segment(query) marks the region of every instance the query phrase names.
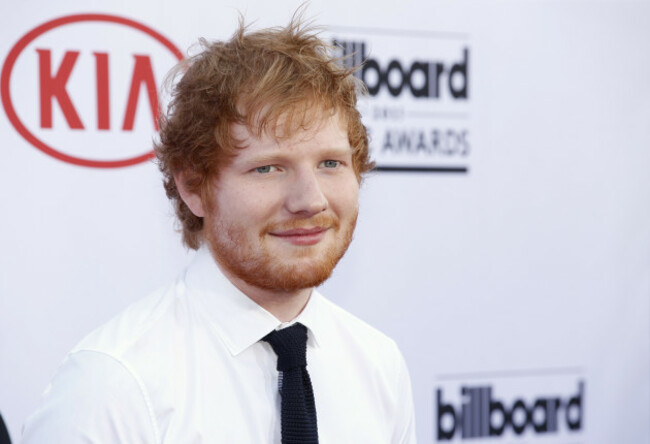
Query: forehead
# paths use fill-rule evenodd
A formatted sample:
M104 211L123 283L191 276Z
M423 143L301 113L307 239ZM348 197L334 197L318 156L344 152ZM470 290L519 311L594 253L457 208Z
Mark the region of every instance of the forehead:
M309 118L303 118L299 124L293 121L288 122L281 116L278 121L263 128L256 128L252 130L248 125L237 123L232 125L232 136L240 150L236 157L249 151L277 149L290 150L297 147L307 146L313 148L350 148L347 133L347 122L337 113L318 113Z

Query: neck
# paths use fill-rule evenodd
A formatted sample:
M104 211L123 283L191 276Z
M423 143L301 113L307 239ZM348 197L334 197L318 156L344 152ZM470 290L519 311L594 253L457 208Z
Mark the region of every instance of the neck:
M217 262L219 267L222 272L230 281L234 285L243 293L282 322L287 322L296 318L302 311L306 305L310 297L313 288L306 288L293 291L272 290L264 289L254 286L235 276Z

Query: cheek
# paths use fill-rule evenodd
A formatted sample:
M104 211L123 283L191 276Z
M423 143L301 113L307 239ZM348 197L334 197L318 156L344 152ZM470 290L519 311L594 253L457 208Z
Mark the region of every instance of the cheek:
M335 188L330 195L329 203L336 212L343 213L339 216L345 216L349 213L355 213L358 209L359 186L357 181L354 179Z
M223 191L218 202L221 206L222 213L230 220L237 221L243 224L251 225L257 223L266 223L274 214L281 205L280 194L277 190L273 190L268 187L257 186L253 187L240 184Z

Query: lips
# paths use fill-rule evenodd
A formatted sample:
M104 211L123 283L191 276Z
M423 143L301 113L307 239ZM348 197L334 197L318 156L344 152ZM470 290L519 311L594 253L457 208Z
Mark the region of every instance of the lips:
M323 227L314 227L312 228L299 228L279 231L269 232L270 235L289 242L295 245L314 245L321 241L329 228Z

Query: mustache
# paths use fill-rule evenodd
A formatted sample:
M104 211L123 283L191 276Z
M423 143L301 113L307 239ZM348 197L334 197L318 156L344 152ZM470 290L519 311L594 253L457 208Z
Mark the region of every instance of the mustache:
M319 214L308 218L296 218L289 220L275 223L271 223L264 227L264 233L285 231L299 229L304 229L317 227L328 228L332 228L336 229L340 227L340 222L338 218L332 215L326 214Z

